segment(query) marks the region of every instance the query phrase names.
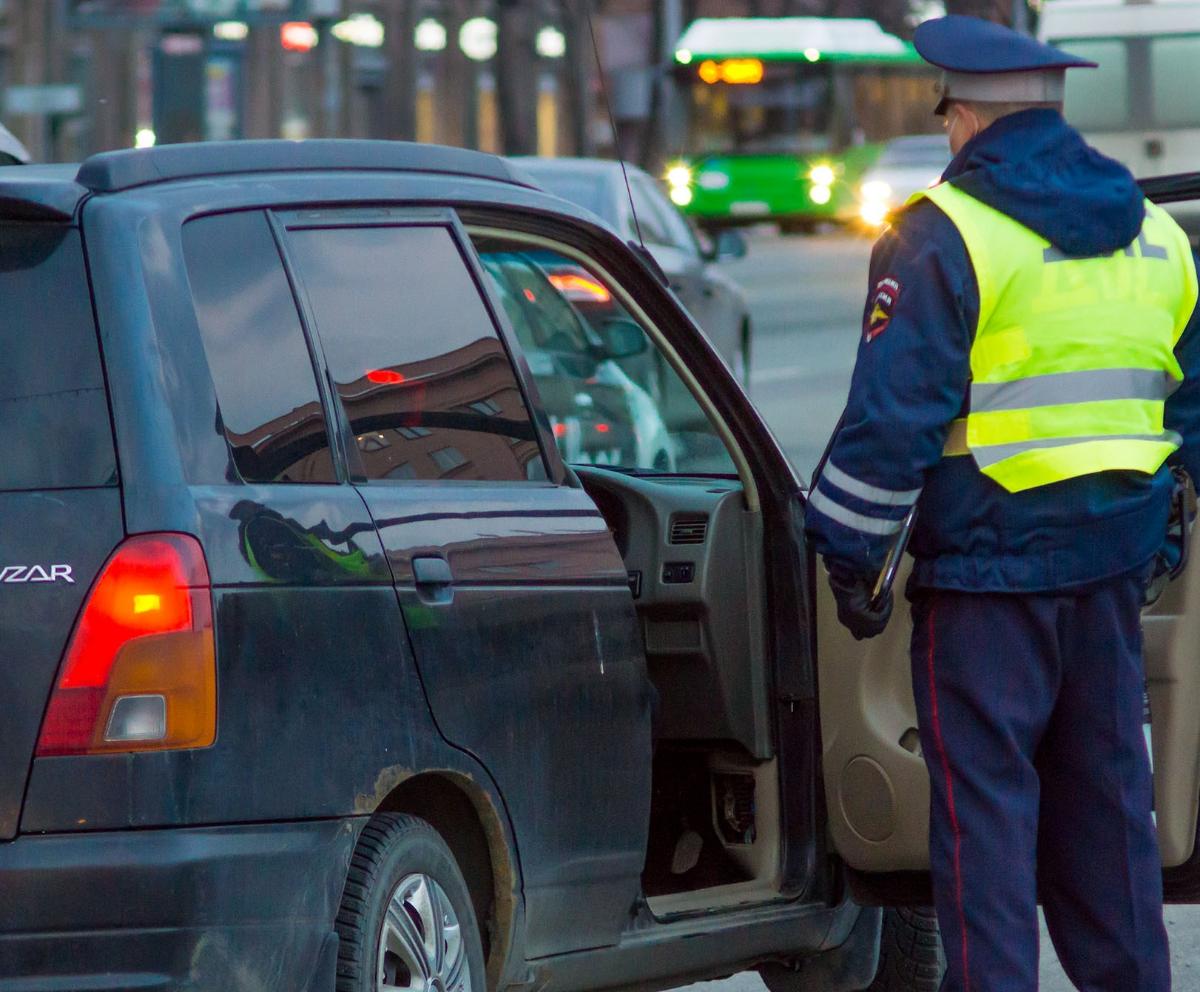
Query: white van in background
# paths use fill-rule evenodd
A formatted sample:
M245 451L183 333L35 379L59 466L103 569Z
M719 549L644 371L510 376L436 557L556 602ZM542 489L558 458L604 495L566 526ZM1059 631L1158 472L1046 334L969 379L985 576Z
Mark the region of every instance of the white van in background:
M1200 2L1196 0L1151 0L1147 2L1122 2L1118 0L1047 0L1040 16L1039 35L1043 40L1099 63L1099 69L1068 72L1065 115L1100 151L1123 162L1139 177L1195 171L1200 163Z

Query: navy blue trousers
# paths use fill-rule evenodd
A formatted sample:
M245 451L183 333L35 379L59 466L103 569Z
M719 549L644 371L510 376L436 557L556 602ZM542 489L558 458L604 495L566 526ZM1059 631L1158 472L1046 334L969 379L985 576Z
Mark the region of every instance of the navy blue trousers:
M1143 674L1140 621L1142 582L1125 577L1070 594L989 594L926 590L913 594L913 682L923 751L931 779L930 841L934 895L948 966L944 992L1033 992L1037 987L1039 936L1037 902L1040 893L1051 937L1068 977L1081 992L1166 992L1170 987L1168 944L1163 920L1160 862L1152 815L1152 783L1142 724Z

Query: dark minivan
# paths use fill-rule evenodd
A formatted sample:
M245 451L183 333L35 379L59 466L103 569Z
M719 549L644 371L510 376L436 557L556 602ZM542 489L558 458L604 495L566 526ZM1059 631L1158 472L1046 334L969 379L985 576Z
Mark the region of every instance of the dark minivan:
M803 488L736 381L645 260L590 214L538 191L504 160L459 150L373 142L247 142L106 153L75 167L15 167L0 174L0 706L0 986L3 990L427 990L660 988L758 966L772 992L936 989L940 962L925 873L928 795L906 683L905 610L882 639L859 646L840 630L802 539ZM1181 617L1200 589L1181 580L1148 620L1161 830L1176 895L1194 896L1199 726L1182 704L1198 688ZM588 319L571 299L609 298L608 319Z

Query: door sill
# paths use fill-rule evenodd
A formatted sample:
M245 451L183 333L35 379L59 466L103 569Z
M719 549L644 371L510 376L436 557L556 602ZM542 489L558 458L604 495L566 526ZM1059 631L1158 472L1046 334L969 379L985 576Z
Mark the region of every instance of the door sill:
M647 898L645 903L653 917L660 922L667 922L685 917L732 911L761 906L778 901L785 901L785 897L781 894L777 879L765 882L753 880L710 888Z

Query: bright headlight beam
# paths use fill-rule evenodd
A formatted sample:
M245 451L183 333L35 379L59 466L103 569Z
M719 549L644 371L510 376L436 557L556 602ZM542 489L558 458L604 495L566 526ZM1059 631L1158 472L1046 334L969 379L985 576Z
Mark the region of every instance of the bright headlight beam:
M812 167L809 173L809 179L817 186L823 186L827 187L832 186L835 180L835 173L833 167L827 164L819 164Z
M666 174L666 179L669 185L673 187L685 187L689 186L692 180L692 173L690 168L685 165L679 164L669 168Z
M864 182L860 190L863 200L873 202L883 202L890 201L893 196L893 189L887 181L877 180Z
M887 221L889 210L887 204L877 201L867 201L860 206L860 217L869 227L882 227Z

